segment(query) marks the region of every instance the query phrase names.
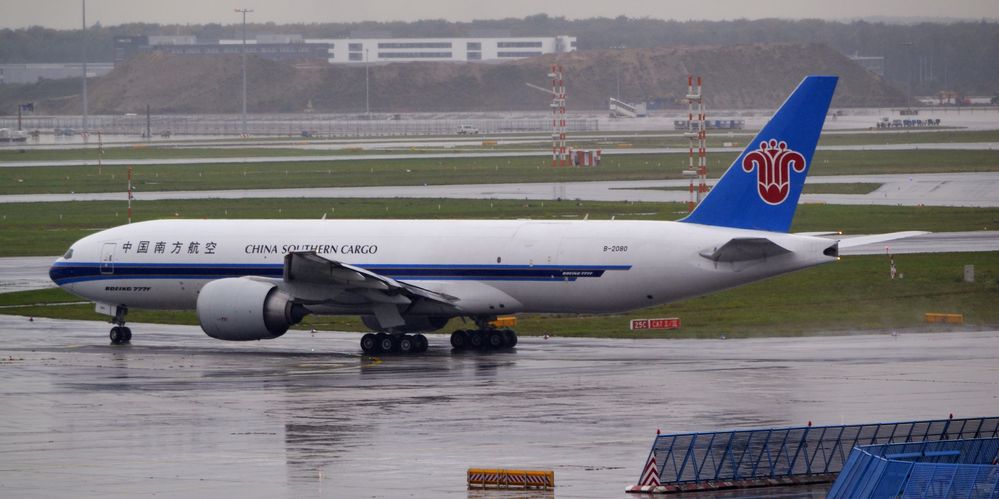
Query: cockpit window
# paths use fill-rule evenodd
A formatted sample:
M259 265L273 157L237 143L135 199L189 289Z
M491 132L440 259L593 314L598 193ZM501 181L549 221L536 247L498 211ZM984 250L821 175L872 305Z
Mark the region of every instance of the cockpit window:
M67 252L63 255L63 259L68 260L72 258L73 254L73 248L71 248L67 250Z

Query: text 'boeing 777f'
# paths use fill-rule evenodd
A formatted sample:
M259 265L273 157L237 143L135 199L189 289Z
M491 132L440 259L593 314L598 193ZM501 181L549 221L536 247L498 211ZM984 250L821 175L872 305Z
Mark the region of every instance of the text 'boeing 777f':
M361 341L363 352L426 350L427 340L421 333L441 329L454 317L472 318L478 330L454 332L450 340L456 349L470 345L514 346L516 334L489 328L495 316L528 312L569 313L617 312L699 296L837 259L838 241L788 232L838 78L814 75L803 80L695 210L682 221L308 220L165 220L137 223L102 231L77 241L51 268L50 278L67 291L96 302L99 310L113 316L112 343L128 342L132 332L123 324L129 308L195 309L202 328L212 338L241 341L277 338L308 314L358 314L377 334L366 334Z

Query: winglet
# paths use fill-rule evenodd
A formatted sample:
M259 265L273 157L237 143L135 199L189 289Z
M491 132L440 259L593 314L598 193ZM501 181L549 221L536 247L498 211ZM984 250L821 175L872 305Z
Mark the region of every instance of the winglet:
M838 79L834 76L806 76L696 208L683 222L728 227L783 232L788 232Z

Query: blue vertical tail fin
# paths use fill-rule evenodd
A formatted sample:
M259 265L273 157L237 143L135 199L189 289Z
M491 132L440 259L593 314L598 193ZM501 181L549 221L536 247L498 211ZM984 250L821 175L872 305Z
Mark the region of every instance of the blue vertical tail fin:
M785 232L789 230L811 161L838 79L834 76L806 76L757 135L723 175L698 206L682 222L738 228Z

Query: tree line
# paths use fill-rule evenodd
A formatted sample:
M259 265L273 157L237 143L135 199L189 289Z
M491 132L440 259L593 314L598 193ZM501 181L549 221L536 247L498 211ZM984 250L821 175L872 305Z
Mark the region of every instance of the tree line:
M895 24L881 22L765 19L720 21L681 21L625 17L609 18L569 19L541 14L520 18L451 22L445 21L330 23L293 24L253 23L247 25L248 34L300 34L306 38L344 38L353 36L436 37L487 36L549 36L560 34L577 36L579 50L657 47L683 45L723 45L765 43L823 43L846 55L880 56L885 58L885 77L903 90L926 96L944 90L991 95L999 90L999 22L977 21ZM38 27L0 30L0 63L49 62L79 61L84 47L82 30L57 30ZM106 27L96 24L87 30L86 49L91 62L109 62L114 59L113 38L125 35L194 35L203 41L240 37L240 24L168 25L134 23Z

